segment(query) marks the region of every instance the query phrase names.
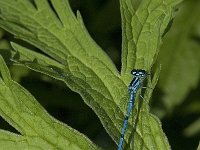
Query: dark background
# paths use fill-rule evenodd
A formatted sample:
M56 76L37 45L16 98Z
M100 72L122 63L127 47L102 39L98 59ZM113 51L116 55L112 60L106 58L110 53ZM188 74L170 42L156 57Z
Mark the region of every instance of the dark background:
M10 64L10 69L14 80L18 82L34 95L37 100L41 103L50 114L86 135L96 144L105 149L116 149L116 145L109 136L104 129L98 118L91 109L85 104L80 96L69 89L62 83L41 74L31 71L28 68L12 66ZM121 53L121 20L118 0L70 0L70 4L75 14L77 9L81 12L84 22L91 35L94 39L106 52L114 62L120 71L121 63L120 57ZM166 115L161 118L163 129L173 150L189 150L196 149L199 143L200 135L198 134L188 137L184 135L183 130L200 116L197 114L183 114L182 111L183 106L186 105L191 97L199 97L200 86L197 87L199 88L191 90L190 94L185 99L183 103L175 109L170 115ZM4 47L9 46L7 41L15 39L9 33L3 32L2 40L0 42ZM0 117L0 128L9 130L17 133L14 128L13 128ZM157 87L154 92L152 100L159 99L163 94L161 90ZM160 107L156 101L152 101L151 108ZM9 65L9 56L3 51L4 58L6 58Z

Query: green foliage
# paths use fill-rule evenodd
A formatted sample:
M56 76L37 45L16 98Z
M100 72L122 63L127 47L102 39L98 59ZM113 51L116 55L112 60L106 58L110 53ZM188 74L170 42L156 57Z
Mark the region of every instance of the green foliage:
M159 86L165 94L163 100L165 107L168 112L172 112L175 107L183 102L188 94L191 90L197 87L200 75L200 65L199 61L200 57L200 45L198 39L200 36L199 30L200 22L200 17L199 13L200 1L196 0L190 0L192 1L187 1L182 4L178 11L178 14L169 33L166 36L160 52L158 64L162 64L162 70L160 79Z
M123 37L123 41L122 46L123 46L122 55L122 74L127 73L128 75L133 65L137 68L145 68L147 71L151 67L153 63L156 59L161 42L161 38L168 24L173 17L174 9L179 0L162 1L156 0L151 1L147 0L139 1L138 0L134 1L130 0L124 1L121 0L122 27L123 31L122 33Z
M16 130L20 132L21 135L15 134L4 130L0 130L0 137L1 149L20 149L18 150L25 149L64 149L67 147L70 149L97 149L94 144L88 140L85 136L66 125L63 124L50 116L41 106L34 98L30 93L14 81L12 80L8 70L2 57L0 55L0 70L1 74L0 83L0 115L13 126Z
M198 150L200 150L200 141L197 149Z
M0 28L0 40L3 36L4 32L4 30Z
M39 49L46 55L36 52L25 46L13 42L11 44L14 51L12 51L13 60L18 64L24 65L38 72L43 73L56 79L65 82L70 89L80 94L88 106L90 106L100 119L105 129L116 143L119 141L120 134L128 100L128 96L127 87L132 77L129 72L134 68L141 68L150 71L152 66L156 60L162 40L169 22L173 19L176 6L181 0L124 0L120 0L120 7L122 19L122 68L120 74L111 60L105 53L93 40L88 33L79 12L75 16L72 11L68 2L64 0L53 1L37 0L32 1L16 0L0 0L0 26L11 33L21 40L25 41ZM49 116L30 94L11 79L7 69L1 59L2 82L8 92L5 98L0 98L0 101L6 103L10 98L15 100L14 106L10 105L6 107L0 106L1 116L21 133L21 136L2 131L0 137L4 137L0 142L7 150L11 146L10 139L21 148L26 148L28 144L40 146L45 149L52 145L56 148L55 143L59 143L60 148L65 150L67 143L73 143L71 149L97 149L96 146L81 134L65 125L62 125L57 121ZM188 24L182 28L181 20L176 21L173 29L183 34L169 34L166 39L159 58L166 58L166 62L162 60L164 70L161 74L160 86L167 95L166 99L173 100L174 103L166 104L167 107L170 108L180 103L191 87L195 87L199 76L199 69L194 69L197 65L198 55L196 60L189 59L197 53L198 45L193 41L188 47L193 48L189 53L185 43L192 33L196 33L196 31L190 29L196 21L194 18L190 18L188 14L196 4L188 2L190 4L184 13L180 14L180 18L187 17ZM147 89L144 97L144 101L139 102L137 98L134 110L134 116L133 121L130 119L127 131L125 137L125 148L144 149L170 149L167 138L162 130L160 121L153 115L149 111L149 102L153 89L157 82L159 74L158 68L152 79L149 79L148 84L152 89ZM185 64L180 61L171 61L170 59L178 58L181 52L187 52L185 55L187 59L187 67L183 67ZM180 75L181 79L187 79L187 82L177 82L176 86L173 79L178 77L174 70L178 70L180 68L184 70ZM45 124L41 135L34 135L41 130L38 124L38 117L41 124ZM192 67L195 67L190 71L194 78L190 81L187 70ZM4 112L14 109L17 113L13 116ZM177 92L177 98L174 93L168 90L172 88ZM35 126L31 128L25 124L32 124L33 120ZM168 52L176 47L176 53ZM32 142L26 143L20 143L27 139ZM24 112L26 116L18 114ZM23 90L24 95L19 93ZM31 117L31 113L36 114ZM169 75L165 72L171 72ZM56 140L62 140L60 143ZM177 41L181 43L177 45ZM19 105L16 109L15 105Z
M198 121L195 121L188 127L184 130L184 134L188 137L190 137L196 135L200 132L200 119L196 120Z

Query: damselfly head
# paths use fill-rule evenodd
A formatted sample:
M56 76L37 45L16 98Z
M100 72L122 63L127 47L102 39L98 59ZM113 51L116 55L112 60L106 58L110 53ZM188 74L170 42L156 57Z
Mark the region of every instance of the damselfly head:
M131 72L132 75L137 76L142 76L142 77L146 75L146 71L141 69L133 69Z

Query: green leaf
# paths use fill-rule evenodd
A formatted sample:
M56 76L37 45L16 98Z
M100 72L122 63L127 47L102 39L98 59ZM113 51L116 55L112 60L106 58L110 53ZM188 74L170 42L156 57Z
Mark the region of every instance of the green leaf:
M84 59L93 57L103 62L106 62L106 66L113 72L115 73L117 72L116 68L112 62L102 50L93 41L85 29L82 19L79 13L77 13L77 19L73 14L67 1L63 0L51 1L53 8L57 10L56 13L52 10L50 6L46 0L42 1L37 0L35 1L36 9L31 2L22 0L16 1L11 0L5 1L1 0L1 12L0 16L1 18L0 23L3 28L9 31L14 34L18 38L25 40L37 47L59 62L63 64L70 63L65 60L69 57L72 59L76 59L78 54L82 58L81 63L86 64L93 64ZM11 12L7 11L11 9Z
M153 147L164 148L169 149L169 146L165 137L162 132L161 126L159 121L156 117L151 114L149 114L149 105L148 107L149 100L151 96L151 91L148 91L146 95L145 96L145 101L141 103L141 102L136 101L136 106L137 106L134 112L134 114L138 114L138 112L143 112L143 113L137 116L138 122L133 125L133 129L131 129L132 127L131 123L129 127L128 125L128 130L125 138L129 139L130 135L135 134L135 141L140 141L138 146L137 144L133 145L137 148L143 147L144 148ZM66 78L62 78L65 76L61 76L62 72L52 73L54 72L52 71L56 72L55 67L57 65L54 65L54 69L49 69L49 66L52 66L53 62L51 65L50 61L46 61L46 65L44 67L43 63L39 64L41 62L48 59L50 59L46 57L41 55L27 49L16 44L12 43L13 48L18 51L20 55L19 62L20 62L34 70L41 72L42 72L55 78L64 81L71 79L71 77L67 74ZM155 73L154 78L149 82L153 82L149 85L153 90L157 82L159 74L159 70ZM158 139L150 144L145 143L141 142L147 139L152 139L150 140L155 139L153 138ZM117 106L113 106L117 108L118 109L113 109L117 112L116 113L114 117L121 114L122 113ZM124 117L122 117L122 118L119 122L118 128L121 128L122 126L123 121ZM33 63L33 62L37 57L37 63ZM133 133L132 130L136 130L136 133ZM56 68L59 69L62 71L62 68ZM78 85L74 87L78 88ZM125 103L120 102L120 103L124 104ZM145 128L144 130L144 126L145 124ZM117 131L113 131L114 133ZM141 145L139 144L144 143ZM123 108L125 108L124 105Z
M187 137L191 137L197 135L199 135L200 131L200 118L198 118L198 119L190 124L184 131L184 135Z
M0 30L0 38L1 40L4 34L4 31L1 27Z
M122 76L119 74L113 63L110 59L103 51L92 39L86 30L79 12L77 13L77 17L73 14L69 5L68 1L62 0L50 0L51 5L45 0L42 1L38 0L33 1L34 5L29 1L20 0L16 1L10 0L0 0L0 26L22 40L26 41L43 51L47 56L32 51L15 43L11 43L14 49L13 57L17 62L25 65L32 69L46 74L59 80L63 81L74 91L79 93L87 104L93 109L100 119L104 127L117 144L119 140L127 104L129 100L127 87L130 82L132 77L130 74L131 69L136 68L141 68L149 71L157 55L162 35L173 15L175 5L180 0L163 1L149 0L137 1L137 8L133 8L133 4L131 0L121 1L121 8L123 24ZM156 117L149 113L149 102L152 91L157 82L159 74L159 68L152 80L149 78L149 85L152 89L147 89L144 97L144 101L141 101L137 98L134 109L134 122L130 118L125 138L124 147L138 149L170 149L167 139L162 130L160 122Z
M199 62L200 56L200 45L197 39L200 37L199 29L200 23L200 17L199 13L200 1L196 0L192 0L188 1L185 1L180 7L171 29L164 40L159 57L158 62L159 65L162 64L162 68L161 77L159 81L159 86L164 93L163 99L164 105L167 111L170 112L178 105L182 103L190 91L196 87L197 87L200 75L200 66Z
M123 50L122 51L122 75L129 74L134 65L137 68L143 68L149 71L158 54L158 51L160 47L162 35L163 35L166 28L171 19L174 17L173 13L176 5L182 1L180 0L141 0L143 1L135 0L120 0L121 5L122 25L122 30L123 30L122 34L123 38L122 45Z
M47 2L45 1L35 1L36 8L28 1L17 1L10 0L6 2L2 0L0 0L0 8L1 12L0 17L1 17L0 24L3 28L13 33L17 37L26 41L34 45L58 62L56 63L51 59L44 56L39 58L39 54L33 53L30 51L25 52L21 47L13 46L16 50L22 49L24 55L14 56L20 60L24 58L23 63L38 71L43 72L58 79L63 79L72 90L79 92L87 104L93 108L100 118L108 132L117 142L118 140L121 128L119 125L122 121L124 109L119 111L116 118L115 116L116 110L120 101L124 103L125 99L127 102L127 87L120 78L115 66L108 57L90 37L85 29L79 13L77 20L71 11L68 2L63 0L55 1L50 1L60 19L57 18ZM36 60L33 65L27 59ZM56 73L60 73L59 77ZM16 17L21 19L15 19Z
M200 150L200 141L197 149L198 150Z
M59 74L63 72L60 71L63 70L64 67L65 66L50 58L33 51L30 50L15 43L11 43L12 47L17 51L13 51L12 53L13 59L14 62L15 60L18 65L24 65L36 71L38 71L55 78L56 79L61 80L64 78Z
M113 136L116 141L119 138L120 130L123 118L124 118L123 111L119 108L114 100L118 101L118 103L123 104L122 109L124 109L126 104L124 100L128 101L127 88L125 84L117 76L113 76L106 68L100 67L99 70L103 69L102 73L98 74L88 68L88 67L76 62L69 64L72 65L77 66L77 68L75 67L70 70L66 71L66 66L60 64L45 56L27 49L26 48L14 43L11 44L16 51L17 52L13 52L14 58L16 60L20 63L25 65L32 69L46 74L56 79L64 81L72 90L79 92L85 101L88 105L94 107L94 109L105 124L105 128L109 130L107 131ZM101 80L100 76L101 77L104 72L104 80ZM114 93L110 93L111 88ZM117 118L121 115L120 119Z
M14 134L6 131L0 130L0 138L1 148L10 149L55 149L65 149L67 148L76 150L81 149L97 149L97 147L87 138L85 136L66 125L58 121L49 115L42 107L34 98L30 93L18 84L11 79L8 69L5 64L2 57L0 55L0 70L1 74L0 83L0 115L11 125L20 132L21 135Z

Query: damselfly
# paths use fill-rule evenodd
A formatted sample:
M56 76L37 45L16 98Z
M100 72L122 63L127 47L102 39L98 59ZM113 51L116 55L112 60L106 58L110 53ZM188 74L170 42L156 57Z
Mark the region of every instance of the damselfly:
M129 102L127 111L125 117L123 124L123 126L120 139L118 146L118 150L122 150L123 140L124 142L124 137L126 130L128 122L129 117L135 100L136 94L139 88L142 87L143 82L144 80L147 76L148 75L145 70L139 69L136 70L133 70L132 69L131 74L135 76L134 77L130 84L128 88L129 96L130 96L130 100Z

